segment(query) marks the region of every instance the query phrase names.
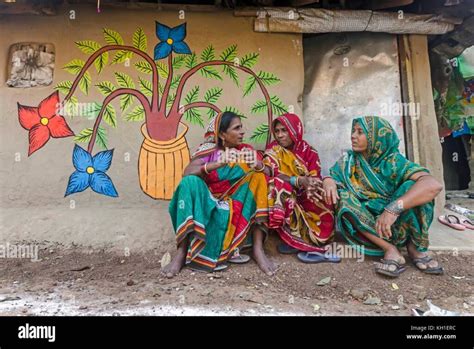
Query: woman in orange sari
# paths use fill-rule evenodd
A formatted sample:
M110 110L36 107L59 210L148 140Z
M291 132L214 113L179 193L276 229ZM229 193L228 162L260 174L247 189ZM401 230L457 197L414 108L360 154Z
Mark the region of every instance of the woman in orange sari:
M269 192L269 227L277 231L284 244L279 246L279 252L284 253L304 252L298 254L298 258L305 262L336 262L335 258L328 255L322 255L325 251L324 246L332 239L334 232L334 218L332 205L328 205L323 202L318 192L322 191L321 184L321 173L319 157L315 149L303 140L303 127L298 115L287 113L275 119L272 126L273 133L275 140L266 147L264 162L270 169Z

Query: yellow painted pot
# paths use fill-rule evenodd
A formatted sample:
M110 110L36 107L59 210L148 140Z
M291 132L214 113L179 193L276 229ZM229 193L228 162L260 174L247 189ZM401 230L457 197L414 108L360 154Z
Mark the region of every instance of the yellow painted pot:
M189 128L185 124L180 123L179 135L174 139L167 141L157 141L150 138L147 131L145 123L143 124L141 130L144 137L145 138L140 149L139 159L138 163L140 186L144 193L155 199L171 199L173 195L174 191L181 180L184 169L189 163L190 159L189 148L185 136Z

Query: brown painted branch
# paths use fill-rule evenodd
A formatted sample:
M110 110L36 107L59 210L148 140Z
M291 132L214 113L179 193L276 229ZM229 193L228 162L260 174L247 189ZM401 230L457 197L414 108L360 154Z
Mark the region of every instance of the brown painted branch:
M121 95L130 94L134 96L139 100L143 107L145 111L145 115L147 118L151 111L148 99L141 92L134 89L125 88L121 88L116 90L111 93L106 97L99 113L94 124L92 135L88 145L88 151L92 156L92 152L95 142L95 141L99 126L102 120L103 114L107 106L112 100Z
M209 108L214 110L218 113L222 112L221 111L218 107L210 103L206 102L194 102L186 105L179 109L182 114L183 114L188 110L194 108L200 108L198 107Z
M268 124L267 141L267 145L269 144L271 137L271 126L273 118L272 106L269 94L263 83L259 77L251 69L244 67L236 65L232 62L220 61L210 61L208 62L204 62L199 64L185 73L181 79L179 85L178 85L175 99L171 107L171 111L174 111L173 115L177 115L181 118L182 114L177 113L179 106L179 102L181 98L184 86L186 82L191 76L204 67L208 66L219 65L228 65L245 72L255 77L257 81L267 103L267 118Z
M162 97L160 105L160 112L164 115L166 115L166 108L167 100L169 93L173 75L172 56L172 51L168 57L168 75L166 83L164 88Z
M70 90L63 100L66 101L70 99L74 93L80 81L85 73L98 57L104 53L110 51L117 50L121 50L130 51L140 56L146 60L151 66L152 72L152 80L153 88L152 101L151 105L152 109L156 107L156 110L158 110L158 101L159 97L158 84L158 73L156 65L153 59L144 52L131 46L119 45L108 45L101 48L92 54L88 59L74 81Z

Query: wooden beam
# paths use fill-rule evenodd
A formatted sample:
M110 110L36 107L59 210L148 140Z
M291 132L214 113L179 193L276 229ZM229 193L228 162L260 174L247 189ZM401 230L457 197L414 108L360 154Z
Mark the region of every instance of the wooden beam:
M407 127L407 143L411 142L408 154L409 159L429 169L430 173L441 183L444 183L442 156L442 150L439 135L438 126L433 99L430 66L428 50L427 36L410 34L401 36L399 43L400 44L399 51L401 63L402 91L402 99L403 103L409 103L410 108L402 108L408 110L408 115L404 115L405 123ZM438 196L435 203L435 207L436 215L441 214L444 208L445 200L444 189Z

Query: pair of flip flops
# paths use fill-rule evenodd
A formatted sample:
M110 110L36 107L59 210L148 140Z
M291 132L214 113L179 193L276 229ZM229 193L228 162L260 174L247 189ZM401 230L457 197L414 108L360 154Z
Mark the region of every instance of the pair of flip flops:
M439 222L452 228L458 230L462 231L466 229L466 228L469 229L474 230L474 223L468 219L464 219L462 220L458 217L454 215L443 215L438 217Z
M402 273L406 270L405 264L399 263L398 261L387 259L381 259L380 262L375 262L375 271L380 274L394 278L398 277ZM440 275L444 273L444 269L440 266L432 267L428 267L428 265L433 259L432 257L427 255L427 256L419 258L411 258L412 263L416 268L424 273L434 275ZM426 265L426 268L421 268L420 264Z

